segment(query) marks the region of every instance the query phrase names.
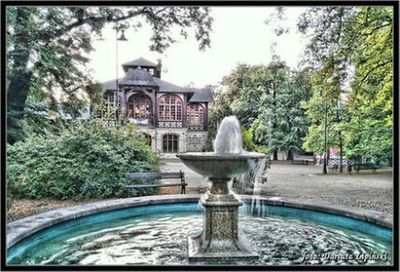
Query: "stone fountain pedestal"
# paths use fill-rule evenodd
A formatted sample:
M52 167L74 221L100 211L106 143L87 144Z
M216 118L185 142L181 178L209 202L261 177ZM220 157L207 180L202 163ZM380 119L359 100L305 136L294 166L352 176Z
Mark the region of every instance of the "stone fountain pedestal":
M196 233L190 233L188 237L188 249L189 261L203 261L231 259L253 259L258 258L258 254L251 250L248 244L243 237L239 237L238 222L238 209L242 204L234 195L230 193L227 184L231 178L216 178L210 177L209 179L212 183L211 189L202 197L201 202L205 209L204 213L203 230Z
M207 178L212 184L210 191L202 197L201 202L205 209L204 213L203 230L196 233L190 233L188 239L188 249L189 261L222 261L232 259L249 259L258 258L257 254L251 250L244 238L239 236L238 223L238 209L242 204L234 195L229 192L228 183L233 177L245 172L249 167L250 162L256 162L263 159L264 155L257 153L241 152L243 153L215 153L211 152L199 153L191 153L177 154L176 156L188 167Z

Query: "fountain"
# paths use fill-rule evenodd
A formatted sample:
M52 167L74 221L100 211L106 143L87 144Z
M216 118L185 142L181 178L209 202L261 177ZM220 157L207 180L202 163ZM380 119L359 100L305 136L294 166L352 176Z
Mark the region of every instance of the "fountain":
M241 202L229 191L227 184L231 177L244 173L249 166L252 173L257 173L257 166L263 159L263 155L242 151L239 128L236 118L228 117L221 126L215 144L215 153L190 153L178 155L188 166L207 177L212 183L211 189L201 200L203 207L198 204L200 196L196 194L163 195L107 200L68 208L58 209L6 223L7 266L24 265L36 267L40 265L121 265L133 265L139 267L150 265L175 267L182 265L250 265L260 268L273 265L377 265L381 267L393 264L393 217L386 214L372 211L286 200L279 200L265 197L240 196ZM203 221L203 231L187 234L197 226L201 226ZM243 204L238 218L238 207ZM240 223L240 236L238 230L238 219ZM354 258L344 258L340 256L354 256ZM189 251L185 250L188 239Z
M239 237L238 226L238 208L243 204L228 190L228 183L233 177L241 174L247 170L251 161L255 161L263 159L264 155L257 153L252 153L243 151L242 146L242 140L239 122L235 116L225 117L220 126L214 144L214 152L177 154L177 156L184 164L198 173L208 178L212 185L209 191L202 197L201 202L205 209L203 220L203 230L199 232L190 233L188 237L188 243L189 261L217 260L234 259L249 259L258 258L258 256L251 248L249 244L244 237Z

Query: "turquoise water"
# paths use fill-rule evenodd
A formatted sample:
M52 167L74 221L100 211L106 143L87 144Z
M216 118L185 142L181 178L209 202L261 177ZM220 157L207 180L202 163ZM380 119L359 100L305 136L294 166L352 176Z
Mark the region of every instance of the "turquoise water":
M7 264L42 265L49 264L78 265L122 265L126 264L167 265L187 264L187 236L190 231L199 230L202 226L202 207L196 203L151 205L95 214L64 222L43 230L19 242L7 251ZM240 209L240 233L247 238L261 257L257 260L249 261L245 263L236 261L228 264L272 265L345 264L357 264L390 265L392 261L392 233L390 229L346 217L302 209L264 205L261 213L257 216L250 215L250 205L245 205Z

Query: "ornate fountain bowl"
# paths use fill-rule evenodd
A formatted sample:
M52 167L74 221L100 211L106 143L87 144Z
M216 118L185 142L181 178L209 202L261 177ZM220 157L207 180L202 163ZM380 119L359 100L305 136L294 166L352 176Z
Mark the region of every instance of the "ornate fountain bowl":
M263 154L253 152L231 153L198 152L193 152L191 153L182 153L176 155L185 165L193 170L198 173L206 177L211 178L231 178L240 174L247 170L249 166L249 160L253 160L265 158Z
M258 258L258 254L252 250L249 244L244 237L240 237L238 227L238 208L243 204L230 192L227 184L232 178L246 171L249 167L250 160L259 160L264 158L264 154L246 152L240 153L198 153L185 153L176 155L184 164L196 172L208 178L212 185L210 190L203 196L201 201L204 208L203 230L199 232L195 232L189 233L188 240L188 249L189 261L202 261L236 259L249 259Z

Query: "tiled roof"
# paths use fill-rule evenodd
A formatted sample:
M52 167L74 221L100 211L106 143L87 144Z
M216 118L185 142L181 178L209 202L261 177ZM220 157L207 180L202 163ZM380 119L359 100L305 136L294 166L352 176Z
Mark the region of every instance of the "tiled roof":
M211 93L210 89L196 89L193 95L189 100L189 102L208 102L213 101L212 93Z
M182 93L192 95L188 102L209 102L213 100L211 92L209 89L204 89L181 87L151 75L147 70L139 68L133 69L128 69L128 70L123 78L118 79L119 85L142 86L148 86L159 87L157 92L166 93ZM148 61L143 58L140 58L123 65L142 66L153 66L154 64ZM110 80L112 81L103 82L102 84L106 90L116 90L116 80Z
M106 81L108 82L103 82L101 83L107 91L108 90L116 90L116 80L114 79L115 80ZM124 79L122 78L118 79L119 82Z
M136 59L123 64L121 65L126 66L143 66L141 67L147 66L151 66L155 67L156 65L156 64L141 57L141 58Z
M166 81L162 80L158 78L155 77L153 78L159 87L159 92L174 93L194 93L194 90L190 88L181 87Z
M143 69L139 68L135 69L129 69L126 73L125 77L120 81L119 80L119 84L125 85L146 86L158 86L154 79L149 72Z

